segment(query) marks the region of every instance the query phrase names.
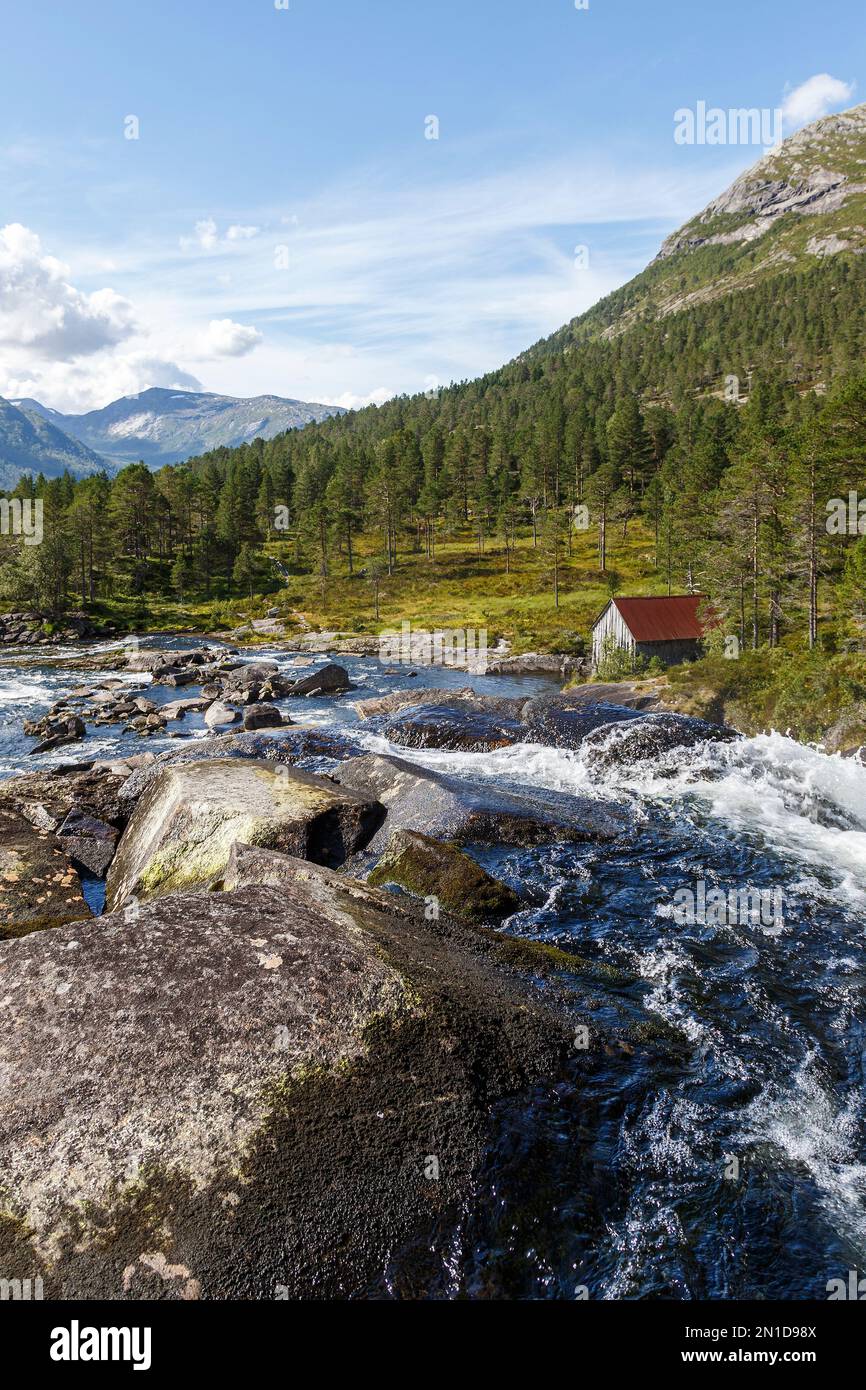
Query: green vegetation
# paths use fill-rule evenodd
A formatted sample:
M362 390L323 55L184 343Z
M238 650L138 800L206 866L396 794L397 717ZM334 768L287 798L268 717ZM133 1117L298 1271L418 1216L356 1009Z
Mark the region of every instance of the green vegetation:
M713 646L735 639L741 663L709 657L751 717L772 706L778 715L816 694L816 670L829 673L817 707L828 710L850 687L829 672L856 668L866 638L866 515L828 530L828 503L866 494L866 258L843 253L815 262L814 256L733 292L660 316L654 286L679 274L683 288L722 277L728 256L742 266L755 244L680 250L500 371L426 395L401 399L151 473L142 463L126 467L115 477L23 479L13 496L43 500L45 540L38 547L0 536L0 606L35 609L54 623L73 605L131 628L226 629L275 606L289 626L373 634L406 618L423 627L485 627L516 650L583 651L591 624L612 593L706 592L721 621ZM747 394L725 399L727 375L737 374ZM762 665L745 657L767 649Z

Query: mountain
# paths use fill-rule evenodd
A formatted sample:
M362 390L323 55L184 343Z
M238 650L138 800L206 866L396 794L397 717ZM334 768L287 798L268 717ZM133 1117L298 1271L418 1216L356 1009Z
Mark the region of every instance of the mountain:
M786 294L798 275L820 280L820 269L839 256L848 262L866 253L866 103L847 111L818 119L766 153L708 206L665 240L656 258L637 277L547 339L533 351L561 350L564 346L593 337L614 338L632 328L726 300L742 291L761 291L761 307L774 317L771 299L776 282L783 284ZM836 273L822 278L833 282Z
M45 412L33 402L14 404L0 397L0 489L12 489L24 473L36 475L40 472L47 477L58 477L67 469L77 479L105 470L111 474L114 470L103 458L78 440L70 437L53 422L55 412Z
M296 429L341 412L339 408L268 395L245 399L215 394L151 388L133 396L124 397L101 409L78 415L63 415L34 401L15 403L34 412L116 464L123 465L143 460L153 469L178 462L220 446L236 446L260 437L268 439L289 429Z

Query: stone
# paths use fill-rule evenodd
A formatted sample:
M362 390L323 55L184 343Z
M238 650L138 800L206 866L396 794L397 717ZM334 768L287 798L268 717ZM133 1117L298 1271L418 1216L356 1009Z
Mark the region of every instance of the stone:
M484 842L527 846L554 842L613 841L628 828L628 817L616 808L605 808L591 798L559 797L546 789L538 798L511 794L480 782L473 785L390 756L369 755L342 763L337 774L342 785L379 800L389 812L385 824L370 841L370 851L383 852L393 830L408 829L439 839L461 843Z
M224 702L218 700L210 704L204 715L205 723L211 728L228 726L238 722L241 716L238 710L232 708Z
M290 688L288 693L293 696L304 696L309 697L321 695L341 693L353 688L346 669L333 663L329 663L313 674L298 680Z
M202 697L192 697L169 702L160 707L160 712L167 721L182 719L189 713L204 713L213 701L203 694Z
M364 720L382 715L395 714L402 709L419 703L419 693L417 689L394 691L385 696L371 698L355 702L353 706L359 717ZM439 688L428 688L423 691L423 701L426 706L441 704L450 704L457 700L475 698L475 692L469 687L462 687L455 690Z
M79 810L72 810L67 816L58 830L58 839L64 851L69 858L81 864L92 873L100 877L104 876L114 855L120 832L114 827Z
M268 847L331 866L341 864L349 855L366 846L385 814L375 799L291 767L260 760L224 759L164 764L143 791L121 839L107 879L106 904L111 911L136 898L140 900L191 887L203 886L221 876L235 840Z
M480 700L463 700L447 704L418 703L403 709L385 725L383 732L390 742L399 746L415 748L435 748L470 751L487 751L519 743L525 736L524 726L517 719L496 711Z
M525 727L525 741L550 746L571 749L579 748L588 734L597 728L623 721L632 721L644 717L640 712L630 707L617 705L605 700L588 698L582 693L567 692L533 698L523 706L522 717Z
M252 731L258 729L280 727L285 723L282 714L275 706L265 703L257 703L250 706L244 711L243 726L245 731Z
M9 806L0 806L0 940L19 936L92 916L83 895L79 878L53 834L38 830L17 810Z
M830 754L840 754L845 757L858 757L862 760L862 751L866 744L866 704L860 703L847 708L828 730L823 739L825 750Z
M87 763L79 763L16 776L0 783L0 808L9 807L18 811L37 828L56 830L73 809L118 826L122 826L127 818L118 796L128 774L109 766Z
M384 854L367 880L374 885L394 883L423 898L434 897L442 908L465 920L479 922L495 917L504 917L518 910L521 901L512 889L489 874L474 860L455 846L409 830L398 830L393 833Z
M618 767L628 767L657 759L668 753L678 754L704 743L731 742L741 737L734 729L688 716L670 713L648 714L637 721L599 727L590 733L583 742L584 759L592 772L599 773ZM673 775L682 767L682 759L675 757L668 764L669 775Z
M47 1299L116 1300L354 1299L368 1296L397 1250L429 1241L435 1227L458 1219L494 1131L492 1109L501 1097L529 1098L537 1083L558 1077L573 1044L574 1022L530 986L532 943L514 960L508 939L453 922L428 923L413 904L296 860L258 850L238 853L231 892L175 895L0 947L0 997L5 1002L0 1042L0 1169L4 1178L4 1218L0 1225L0 1268L6 1278L42 1276ZM431 1153L439 1159L440 1181L429 1181L424 1169ZM589 1055L602 1054L602 1037L591 1022Z

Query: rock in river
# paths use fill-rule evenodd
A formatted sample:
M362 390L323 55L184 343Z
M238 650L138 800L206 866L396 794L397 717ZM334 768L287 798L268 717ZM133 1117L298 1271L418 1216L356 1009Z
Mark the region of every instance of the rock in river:
M107 879L106 904L109 910L121 907L134 897L139 900L206 884L223 873L235 841L266 846L329 865L339 865L353 852L364 847L382 820L383 811L374 798L290 767L260 760L227 758L163 765L143 792L118 847Z
M0 1268L6 1278L42 1276L47 1299L342 1299L364 1297L401 1250L427 1248L436 1223L455 1220L477 1174L491 1131L491 1105L558 1074L574 1031L551 995L543 1001L507 949L514 942L445 919L428 924L419 906L279 854L245 850L230 867L234 891L172 895L80 925L0 944L0 1166L5 1190L0 1232ZM594 1025L581 1065L589 1068L600 1045ZM428 1180L434 1159L439 1181Z
M299 680L292 685L288 692L292 696L311 696L341 693L353 688L346 669L331 662L312 675Z
M379 800L388 810L388 819L369 844L372 851L383 851L393 830L411 829L438 839L469 843L473 841L525 845L564 841L614 841L629 824L624 814L590 799L560 798L548 790L537 798L513 795L481 782L470 784L393 757L371 755L343 762L337 772L341 784Z
M714 724L693 717L671 713L645 715L636 721L599 727L587 736L582 745L585 761L593 772L603 772L613 767L630 766L657 759L661 755L687 750L708 742L729 742L741 737L735 730L727 726ZM671 760L669 768L671 775L681 768L683 760L678 757Z
M369 883L376 885L394 883L421 897L435 896L443 908L466 920L480 922L490 918L508 916L519 908L520 900L512 889L489 874L474 860L455 846L409 830L397 830L392 836L386 851L369 877Z
M520 742L525 736L525 730L519 720L496 708L497 701L461 700L450 704L420 703L403 709L386 724L383 733L393 743L400 746L418 748L435 748L472 751L488 751Z

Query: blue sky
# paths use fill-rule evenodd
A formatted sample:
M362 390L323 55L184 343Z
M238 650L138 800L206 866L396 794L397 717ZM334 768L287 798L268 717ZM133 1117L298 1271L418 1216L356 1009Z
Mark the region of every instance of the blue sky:
M564 0L293 0L285 11L268 0L0 1L3 47L0 108L0 396L33 395L62 410L84 410L155 384L250 395L264 392L353 405L491 370L635 274L654 255L663 236L707 203L762 152L759 146L682 146L673 140L674 112L688 106L786 108L786 134L804 119L866 99L861 86L866 43L861 0L732 0L720 7L670 0L589 0L588 10Z

